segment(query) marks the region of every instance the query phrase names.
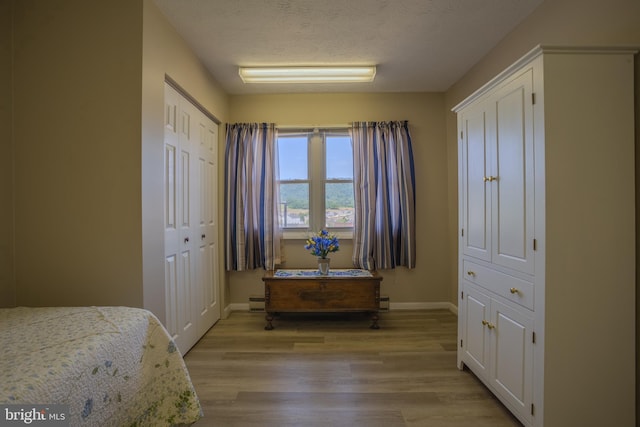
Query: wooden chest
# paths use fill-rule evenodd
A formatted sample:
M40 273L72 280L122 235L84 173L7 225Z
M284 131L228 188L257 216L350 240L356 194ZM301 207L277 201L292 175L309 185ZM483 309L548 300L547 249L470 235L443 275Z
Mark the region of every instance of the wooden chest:
M263 278L265 286L265 310L267 314L267 325L265 329L272 329L273 313L285 312L371 312L373 321L372 328L377 329L378 312L380 308L380 282L383 278L376 272L372 272L370 276L303 276L277 277L273 271L268 271Z

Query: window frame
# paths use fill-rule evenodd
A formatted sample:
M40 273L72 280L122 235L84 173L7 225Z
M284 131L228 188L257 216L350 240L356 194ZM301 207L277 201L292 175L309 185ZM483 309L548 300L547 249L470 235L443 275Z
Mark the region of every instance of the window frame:
M278 130L278 138L292 136L307 136L307 157L308 180L286 180L278 179L278 189L282 183L309 183L309 227L282 227L282 234L284 239L307 239L309 235L322 229L326 229L340 238L349 239L353 237L353 226L345 227L326 227L326 196L325 191L327 183L353 183L354 179L327 179L326 174L326 140L327 136L344 136L351 138L347 128L329 128L299 129L293 129L287 128Z

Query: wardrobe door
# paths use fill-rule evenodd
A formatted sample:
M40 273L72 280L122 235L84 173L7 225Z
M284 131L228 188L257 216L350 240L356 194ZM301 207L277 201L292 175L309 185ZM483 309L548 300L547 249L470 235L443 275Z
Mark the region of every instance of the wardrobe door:
M524 310L517 309L496 300L491 300L491 355L490 382L494 389L521 419L529 421L531 413L530 409L532 401L533 347L533 321L531 317L525 314Z
M496 264L531 274L534 270L533 256L534 252L534 191L533 126L533 105L532 90L533 82L532 69L529 68L499 88L491 99L490 105L495 118L491 126L496 135L492 138L493 150L491 172L492 216L491 261Z
M490 309L491 300L487 295L478 291L472 284L464 283L464 294L462 302L463 315L461 318L464 323L463 327L462 344L462 361L479 377L484 380L489 378L490 358L489 328L488 327L491 314Z
M460 114L461 144L461 172L460 176L462 189L461 210L462 208L461 241L463 254L487 261L491 261L491 222L490 218L491 198L489 176L488 170L490 166L490 144L488 124L489 118L483 103L479 103L466 109Z

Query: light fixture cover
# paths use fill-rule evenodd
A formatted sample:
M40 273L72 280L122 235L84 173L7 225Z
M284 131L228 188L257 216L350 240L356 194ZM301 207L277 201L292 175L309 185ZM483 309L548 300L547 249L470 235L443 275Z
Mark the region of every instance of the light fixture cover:
M239 67L239 74L244 83L335 83L358 82L372 82L376 73L376 66L327 66L317 67L305 66L303 67Z

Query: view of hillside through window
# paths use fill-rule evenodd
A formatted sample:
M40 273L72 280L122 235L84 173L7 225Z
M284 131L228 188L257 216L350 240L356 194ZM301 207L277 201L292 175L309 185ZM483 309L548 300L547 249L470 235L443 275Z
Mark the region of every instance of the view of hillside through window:
M278 149L280 172L280 223L285 228L311 228L314 223L323 228L352 228L354 221L353 166L353 158L350 138L346 135L327 135L317 142L325 144L322 151L326 154L323 159L314 158L310 154L310 134L290 136L285 135L278 137ZM312 219L314 212L310 208L310 200L314 199L311 188L323 188L325 210L314 214L325 218ZM314 180L324 181L321 187L311 185Z

